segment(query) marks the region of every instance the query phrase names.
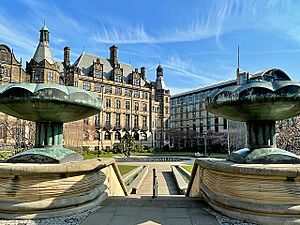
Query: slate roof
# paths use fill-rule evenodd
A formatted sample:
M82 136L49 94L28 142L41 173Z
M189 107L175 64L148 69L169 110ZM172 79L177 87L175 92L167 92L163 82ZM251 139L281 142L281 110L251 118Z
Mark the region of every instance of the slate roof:
M39 63L40 62L45 59L51 64L55 63L55 61L53 59L50 47L48 42L39 42L37 48L33 57L34 60Z
M100 59L100 63L103 64L103 72L104 78L108 80L111 77L112 73L112 69L113 69L109 59L105 58L101 58L95 55L90 54L86 53L82 53L74 63L73 66L76 67L80 68L82 72L82 75L86 75L87 76L89 75L92 68L93 62L98 58ZM127 83L129 82L129 75L132 73L133 69L129 64L127 64L120 62L120 66L123 70L124 81Z

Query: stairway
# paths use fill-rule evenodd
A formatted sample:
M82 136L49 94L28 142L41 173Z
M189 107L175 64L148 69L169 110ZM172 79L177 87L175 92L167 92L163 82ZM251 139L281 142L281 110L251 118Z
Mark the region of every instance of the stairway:
M149 166L149 171L143 183L137 192L137 195L142 196L152 196L153 192L153 170L155 167L156 171L158 180L158 196L162 196L179 195L179 191L176 185L175 179L172 173L170 165L156 164Z

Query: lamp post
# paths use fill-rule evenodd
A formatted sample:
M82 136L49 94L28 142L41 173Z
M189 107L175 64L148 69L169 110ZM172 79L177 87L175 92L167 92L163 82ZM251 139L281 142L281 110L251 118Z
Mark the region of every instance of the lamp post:
M98 145L97 148L98 146L97 151L97 158L99 158L100 154L100 134L99 130L95 131L97 132L98 138L97 137L98 141Z
M205 132L203 133L204 141L204 155L207 156L207 133Z

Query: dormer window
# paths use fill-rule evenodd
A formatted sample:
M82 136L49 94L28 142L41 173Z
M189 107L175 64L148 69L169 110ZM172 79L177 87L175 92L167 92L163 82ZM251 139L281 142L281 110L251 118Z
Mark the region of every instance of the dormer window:
M116 82L121 82L123 81L122 77L123 79L123 69L119 67L121 66L118 64L118 65L115 69L114 67L114 72L113 76L114 74L114 79L112 79Z
M115 80L113 81L118 82L122 82L122 76L117 75L116 77L115 75Z
M132 84L138 86L140 86L140 76L138 72L138 69L135 69L135 71L132 71Z
M103 72L103 64L100 63L100 58L97 58L95 62L94 60L93 67L94 77L97 78L102 78Z
M135 85L139 86L140 84L140 80L138 79L133 79L133 85Z
M95 77L97 78L101 78L102 76L102 71L98 70L96 71L95 72Z

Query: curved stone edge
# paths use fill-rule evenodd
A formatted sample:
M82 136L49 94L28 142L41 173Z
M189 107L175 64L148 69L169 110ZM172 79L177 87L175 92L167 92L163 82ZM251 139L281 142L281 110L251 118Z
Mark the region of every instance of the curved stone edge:
M36 201L29 201L21 203L18 201L1 201L0 209L0 213L5 213L3 212L9 213L13 212L18 213L24 213L41 209L42 206L44 210L49 210L62 208L67 207L75 207L78 205L83 204L87 202L92 201L102 194L107 188L107 186L103 184L102 184L95 188L95 189L88 192L84 192L78 196L72 196L72 198L65 198L67 197L59 198L53 198Z
M57 168L55 172L53 171L50 173L64 174L67 176L74 176L81 174L97 173L99 171L105 174L105 179L98 185L80 194L61 196L50 198L46 197L40 201L38 195L36 200L27 200L26 196L13 200L9 198L5 200L5 198L0 198L0 219L32 219L54 217L64 216L75 213L91 209L96 206L108 196L127 196L129 195L123 182L121 175L115 162L113 159L96 159L92 160L80 161L55 165ZM28 178L32 177L37 180L38 170L39 169L43 168L36 164L30 164L34 168L29 169L30 165L24 170L19 170L20 165L18 164L11 164L3 167L7 173L10 168L10 174L2 174L4 178L9 180L12 179L14 172L20 173ZM55 168L50 164L44 164L46 169L42 171L41 175L49 174L49 170ZM1 176L1 166L0 168L0 178ZM51 175L48 179L52 180L52 179ZM21 164L25 166L29 164ZM18 168L13 168L14 165Z
M87 203L84 203L76 206L65 208L56 209L50 210L45 211L47 212L39 211L38 211L34 213L26 213L28 214L20 213L15 213L1 212L0 210L0 218L3 219L23 219L21 220L45 218L56 217L72 215L72 214L89 210L97 206L102 202L109 196L106 192L103 192L100 196L93 200Z
M210 190L206 185L202 183L200 187L202 191L202 195L203 197L208 199L214 204L233 210L242 211L245 213L256 215L258 214L262 214L276 216L276 214L279 218L281 215L298 216L298 220L299 219L300 213L300 207L292 204L287 205L275 204L259 204L252 202L248 202L237 199L230 198L220 195L217 194Z
M65 163L57 164L47 164L25 163L0 163L0 168L1 174L10 175L19 175L42 174L52 174L59 173L63 174L68 173L72 173L85 172L106 167L110 165L115 163L114 159L88 159L90 160L77 161L73 161ZM80 162L80 167L78 163L78 162Z
M294 217L288 218L284 216L279 217L281 216L274 217L274 215L260 214L252 214L247 211L240 210L236 208L225 207L221 206L214 202L214 201L204 194L203 197L204 199L209 205L211 207L215 210L230 217L239 219L245 221L251 221L258 224L265 225L271 225L269 224L276 225L299 225L300 221L299 217Z
M295 177L300 176L300 164L240 164L228 161L224 159L211 159L206 158L202 159L198 159L194 162L204 168L213 170L221 172L236 173L248 175L274 176L274 175L278 176L289 177Z
M230 173L244 175L250 175L263 176L273 176L291 178L295 178L300 175L300 165L298 164L291 165L283 164L275 165L277 164L235 164L224 160L214 159L197 159L194 164L194 165L186 196L191 197L200 197L206 201L212 208L224 215L244 221L248 221L264 225L270 224L277 225L286 224L284 225L300 224L300 204L289 204L281 205L281 202L276 202L272 205L259 202L255 203L250 201L248 203L246 200L240 201L238 199L213 193L203 182L203 174L204 170L212 170L225 173ZM222 185L220 182L218 185Z

